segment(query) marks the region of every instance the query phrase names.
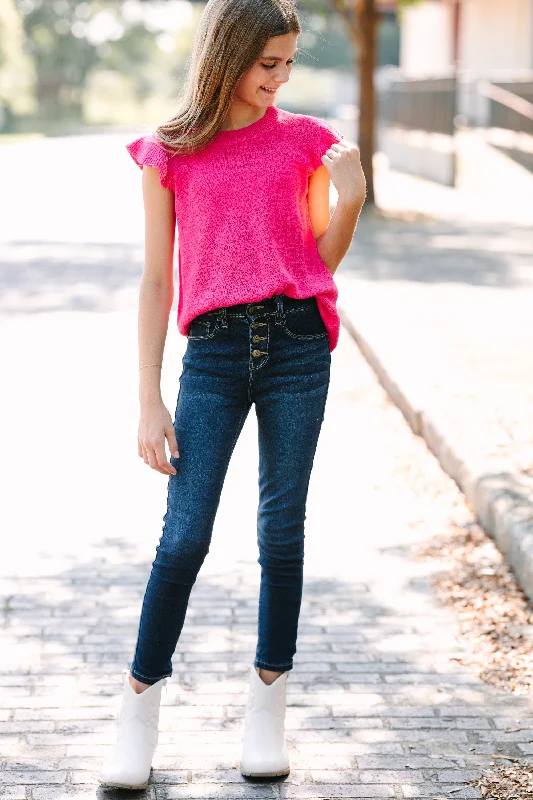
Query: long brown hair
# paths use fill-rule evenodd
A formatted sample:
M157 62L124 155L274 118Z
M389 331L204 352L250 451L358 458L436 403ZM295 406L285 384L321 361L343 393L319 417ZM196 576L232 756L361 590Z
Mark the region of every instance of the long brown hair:
M260 56L269 38L293 32L299 34L301 30L294 0L209 0L204 8L196 33L191 56L188 60L185 84L178 96L178 107L171 119L157 127L156 135L172 154L196 152L206 146L219 131L229 110L231 99L237 82Z

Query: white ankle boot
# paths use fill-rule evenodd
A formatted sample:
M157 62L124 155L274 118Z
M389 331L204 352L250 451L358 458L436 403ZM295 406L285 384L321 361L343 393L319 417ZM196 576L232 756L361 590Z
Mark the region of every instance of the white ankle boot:
M241 772L244 776L255 777L268 777L288 774L290 770L290 762L285 737L286 686L288 671L283 672L269 685L265 684L253 664L250 671L250 684L245 716L241 764Z
M125 668L122 672L123 686L122 703L117 722L117 738L109 756L101 768L98 775L100 784L109 787L136 789L146 788L150 774L152 760L158 740L158 729L161 692L168 679L163 678L140 693L136 693L129 681L129 670Z

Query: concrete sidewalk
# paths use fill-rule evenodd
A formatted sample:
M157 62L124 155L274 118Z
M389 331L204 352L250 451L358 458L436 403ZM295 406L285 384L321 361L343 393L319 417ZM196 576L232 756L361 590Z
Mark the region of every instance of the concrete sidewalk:
M363 213L350 250L335 277L339 290L338 306L344 326L350 331L394 402L400 407L415 432L422 435L446 471L456 480L486 531L493 535L529 597L533 600L533 312L533 202L524 203L528 191L533 200L533 176L510 162L505 174L505 158L496 153L483 155L470 139L462 144L478 157L478 177L486 158L487 176L475 183L472 158L457 190L389 171L378 163L376 193L382 212ZM501 177L502 193L486 193L484 205L479 201L491 180L490 169ZM510 223L514 211L519 222Z

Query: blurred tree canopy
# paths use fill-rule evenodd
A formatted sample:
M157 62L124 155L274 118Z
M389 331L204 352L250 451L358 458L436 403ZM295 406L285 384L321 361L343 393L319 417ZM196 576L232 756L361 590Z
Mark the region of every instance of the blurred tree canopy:
M146 77L151 63L157 62L158 48L154 31L142 19L135 16L135 4L113 0L50 0L14 0L25 34L24 50L32 60L35 70L34 94L37 106L37 116L42 123L50 122L83 121L84 92L89 74L97 68L119 71L131 76L140 98L152 88Z
M22 21L13 0L0 0L0 129L13 127L15 115L29 113L33 110L32 95L32 87L35 77L32 60L26 53L24 48L25 38Z
M63 130L71 124L85 124L89 106L89 118L112 122L129 121L135 116L135 106L149 105L156 96L162 106L170 103L185 69L196 27L205 3L184 0L15 0L0 0L0 131L19 129ZM302 30L299 42L298 64L309 68L339 70L352 74L356 68L355 57L341 18L333 12L327 0L301 0L299 8ZM390 16L380 41L379 63L397 63L397 25Z

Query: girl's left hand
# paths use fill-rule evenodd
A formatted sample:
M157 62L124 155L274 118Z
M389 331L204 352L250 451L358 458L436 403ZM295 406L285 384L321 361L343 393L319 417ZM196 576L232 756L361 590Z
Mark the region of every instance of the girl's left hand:
M362 169L359 150L357 146L346 141L334 142L322 157L322 163L326 166L332 182L338 192L339 196L363 204L366 196L366 180Z

